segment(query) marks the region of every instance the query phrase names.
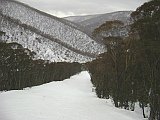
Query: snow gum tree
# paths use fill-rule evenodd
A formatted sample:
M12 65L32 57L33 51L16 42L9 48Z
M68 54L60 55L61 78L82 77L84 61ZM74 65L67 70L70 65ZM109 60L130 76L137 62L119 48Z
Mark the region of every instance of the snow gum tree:
M142 78L144 86L148 95L148 99L151 111L150 112L150 120L159 120L160 118L160 74L159 76L160 70L160 1L158 0L153 0L151 1L146 3L140 7L134 12L132 14L132 18L134 19L134 23L132 26L132 30L138 34L139 35L139 39L137 40L138 48L137 46L137 51L140 55L141 56L137 56L136 61L138 64L141 60L141 63L143 63L140 68L142 71L140 75L138 75Z
M160 0L152 0L139 7L136 11L131 14L133 20L133 24L131 25L131 29L128 37L123 38L115 37L108 37L102 38L107 47L107 52L99 56L98 59L93 61L86 64L88 67L92 78L92 82L96 88L96 92L98 97L103 98L111 98L116 106L114 107L119 107L127 109L134 110L135 102L139 102L140 106L143 111L143 116L149 118L149 120L160 120L160 60ZM145 111L145 107L150 108L150 114L148 117ZM95 30L101 30L100 28ZM105 30L105 27L102 28Z

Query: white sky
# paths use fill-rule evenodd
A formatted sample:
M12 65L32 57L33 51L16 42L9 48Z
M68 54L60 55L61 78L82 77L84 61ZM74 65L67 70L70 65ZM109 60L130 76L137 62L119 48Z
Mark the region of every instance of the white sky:
M135 9L144 3L145 2L149 0L17 0L23 2L27 4L40 10L56 16L61 17L82 15L95 14L102 13L106 13L116 11L133 10L137 10Z

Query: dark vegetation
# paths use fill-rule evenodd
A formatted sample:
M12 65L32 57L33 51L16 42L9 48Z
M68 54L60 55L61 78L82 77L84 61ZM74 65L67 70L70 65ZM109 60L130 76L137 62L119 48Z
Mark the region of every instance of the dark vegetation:
M160 0L153 0L146 3L140 7L131 15L134 21L134 22L131 26L131 30L129 36L123 39L118 37L109 37L103 38L108 49L108 52L100 55L98 59L93 61L86 64L91 74L92 82L96 88L96 93L99 98L111 98L113 101L116 107L124 108L130 110L135 110L135 103L138 102L143 111L143 116L149 118L149 120L160 120ZM150 109L150 115L148 116L146 115L144 110L147 105Z
M115 20L111 21L107 21L95 29L92 34L95 39L102 42L103 43L107 42L104 40L104 37L109 37L111 36L125 38L127 35L128 30L129 32L130 27L129 25L125 25L122 21L118 20Z
M0 32L0 36L1 36L5 34L5 32L1 31Z
M124 25L124 23L118 20L113 20L115 21L107 21L103 24L97 28L93 31L93 36L95 36L101 32L102 31L107 31L111 29L116 29L114 28L120 27Z
M7 90L22 89L26 87L30 87L34 86L39 85L53 81L60 81L70 77L71 76L79 72L81 72L82 68L80 64L78 63L64 63L66 62L58 63L49 63L48 61L38 60L33 60L32 56L33 56L34 53L33 53L27 49L25 49L20 45L16 43L8 43L10 44L0 42L0 91Z

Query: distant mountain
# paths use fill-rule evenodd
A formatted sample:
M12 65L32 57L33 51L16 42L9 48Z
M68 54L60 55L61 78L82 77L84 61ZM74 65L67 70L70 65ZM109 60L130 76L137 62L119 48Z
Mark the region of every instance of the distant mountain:
M54 62L60 62L64 61L69 62L85 62L90 61L96 58L97 55L106 51L106 49L104 45L98 43L83 32L74 24L73 23L63 19L55 17L40 11L36 9L22 3L12 0L0 0L0 31L4 33L1 37L3 41L10 42L16 42L20 44L24 47L36 53L35 58L36 59L41 59L48 60Z
M66 19L76 23L80 25L85 27L87 29L92 32L93 30L101 25L107 21L119 20L120 21L124 22L126 24L130 24L131 21L130 16L130 14L134 11L117 11L119 12L115 12L103 14L90 15L82 16L73 16L63 18Z
M78 23L79 24L84 21L89 19L94 18L101 15L102 14L98 14L96 15L90 15L78 16L74 16L64 17L64 19L71 21L75 23Z
M79 24L86 32L87 33L93 37L93 32L102 25L106 23L108 20L108 22L111 21L119 21L123 23L124 24L119 27L115 29L110 29L109 31L105 31L105 34L103 30L103 33L101 33L100 32L101 36L103 34L103 38L105 36L112 36L116 37L118 36L123 37L127 36L129 30L129 26L132 22L130 15L133 12L131 11L117 11L119 12L115 12L103 14L90 15L82 16L74 16L63 18L69 20L76 23L77 24ZM102 39L98 37L98 38L95 39Z

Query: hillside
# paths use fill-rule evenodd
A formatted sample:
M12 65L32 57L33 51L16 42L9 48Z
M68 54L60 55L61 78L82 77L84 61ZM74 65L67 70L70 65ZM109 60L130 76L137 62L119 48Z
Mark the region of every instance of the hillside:
M2 38L4 38L1 40L8 42L16 42L20 44L24 47L29 49L30 50L35 52L36 54L35 58L40 59L49 60L53 62L60 62L64 61L69 62L84 62L89 61L95 58L99 54L105 52L106 50L105 46L102 45L97 43L87 35L79 30L78 30L77 26L70 22L47 14L29 6L19 2L12 0L0 0L0 31L4 32L5 33Z

